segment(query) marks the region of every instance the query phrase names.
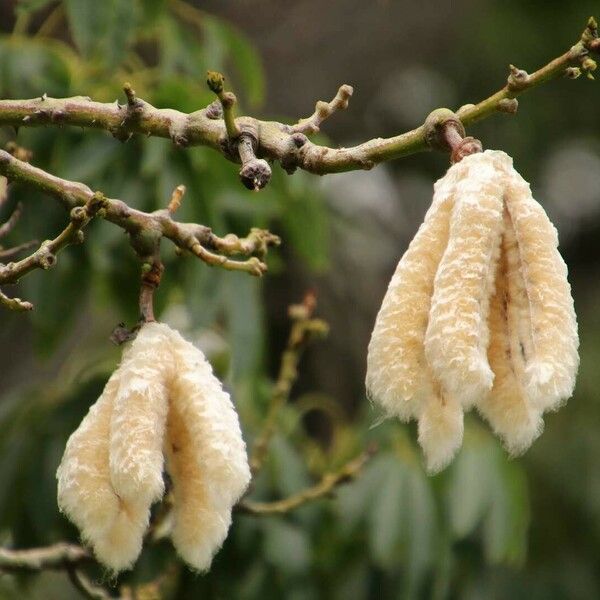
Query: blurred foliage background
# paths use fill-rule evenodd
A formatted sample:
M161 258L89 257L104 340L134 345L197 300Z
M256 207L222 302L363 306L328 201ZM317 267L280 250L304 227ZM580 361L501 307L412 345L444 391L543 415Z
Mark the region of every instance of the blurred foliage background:
M285 409L269 461L256 484L254 498L275 499L295 492L376 440L381 449L358 480L340 489L335 499L318 501L289 515L259 518L237 515L228 539L209 574L199 576L173 564L174 554L167 542L146 549L136 569L118 582L147 582L163 571L173 574L168 598L313 598L587 599L600 597L600 404L600 342L598 242L600 216L600 86L584 80L554 82L523 97L516 117L497 116L472 131L488 146L507 151L557 224L579 314L582 361L576 395L562 411L546 418L546 431L524 457L511 461L478 417L468 416L464 447L453 465L435 478L424 473L414 427L379 422L364 396L365 355L370 330L389 278L429 205L433 183L448 166L444 155L420 155L364 172L318 178L299 172L290 177L276 167L272 183L258 195L248 192L238 183L236 167L205 148L175 149L167 140L134 138L123 144L104 133L74 129L20 129L16 141L34 151L33 163L57 175L82 182L147 211L164 206L177 183L189 188L179 218L208 224L220 235L265 226L283 237L284 247L269 257L270 272L264 280L214 270L163 245L166 272L157 298L160 317L180 329L206 352L235 398L248 443L259 429L287 333L286 307L310 287L319 295L319 314L332 324L330 338L308 350L291 404ZM286 3L269 0L186 2L179 0L4 0L0 1L0 98L83 95L104 101L122 100L122 83L129 80L140 96L157 106L192 111L213 101L203 82L207 68L225 71L245 113L291 122L310 113L316 99L330 99L341 82L356 85L349 110L327 122L326 131L341 146L415 127L433 108L474 102L501 87L509 61L530 71L572 46L597 2L465 0L434 2L335 0ZM54 270L25 277L17 294L34 302L36 310L28 316L0 312L0 544L23 548L76 539L78 534L56 510L54 474L67 438L100 392L120 353L107 339L115 323L137 319L138 265L120 230L100 221L89 226L86 244L63 252ZM59 205L29 188L14 188L0 219L21 199L25 204L25 215L9 242L54 236L67 220ZM0 598L66 599L79 597L62 573L27 577L0 575ZM0 144L16 138L13 131L1 130Z

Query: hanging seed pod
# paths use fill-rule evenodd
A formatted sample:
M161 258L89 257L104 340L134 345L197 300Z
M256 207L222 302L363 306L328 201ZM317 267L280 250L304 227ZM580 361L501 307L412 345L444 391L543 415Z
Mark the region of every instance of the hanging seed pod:
M398 416L403 422L420 414L422 401L432 394L432 377L424 353L423 340L427 326L435 275L447 244L450 215L454 204L456 183L465 168L460 163L436 184L434 198L423 223L399 263L390 283L377 318L368 348L366 385L369 396L384 408L388 415Z
M250 471L237 415L229 396L222 388L220 381L213 374L210 364L197 348L182 338L178 332L170 330L171 345L177 366L171 389L167 434L167 468L173 482L174 501L173 542L178 552L189 565L199 570L208 570L213 556L217 552L225 539L231 522L231 511L249 484Z
M165 324L147 323L141 328L133 342L125 349L121 364L111 377L99 399L70 438L57 473L59 507L81 530L84 541L90 545L99 561L115 572L130 568L138 557L149 521L151 504L161 498L164 492L163 475L163 446L168 458L168 469L174 484L174 522L172 538L179 553L194 568L206 570L225 538L231 521L231 509L249 484L250 472L237 415L229 397L223 390L202 353Z
M163 444L170 389L169 384L173 377L175 365L170 347L167 326L153 322L143 326L134 341L124 352L120 367L120 386L114 402L111 418L110 445L110 462L111 482L116 494L126 500L137 498L146 502L148 506L161 498L164 492L163 473Z
M98 401L92 406L77 430L69 437L63 458L57 472L58 486L58 504L61 510L80 530L84 542L90 545L99 561L115 572L130 568L141 551L143 534L148 524L149 514L145 503L122 501L115 492L112 486L109 467L109 440L112 410L120 382L118 369L112 375Z
M525 450L542 431L541 412L553 409L572 394L578 365L578 340L576 319L565 265L557 249L557 233L540 205L532 198L529 186L512 167L512 160L504 152L490 151L470 155L451 167L445 177L436 184L433 203L422 226L400 262L379 311L369 347L366 384L369 395L391 415L419 419L419 441L424 450L428 469L434 473L450 461L462 441L462 411L475 405L514 455Z
M502 174L488 154L472 154L466 165L467 169L456 187L456 199L451 218L449 241L436 274L427 330L424 338L425 354L436 378L440 381L443 393L454 398L467 408L491 389L494 376L487 360L487 348L489 341L488 319L490 294L493 289L503 221L502 188L501 184Z
M532 352L527 362L527 386L532 402L542 411L555 410L572 395L579 362L577 324L570 287L567 277L567 268L558 250L558 234L544 210L533 198L529 185L511 166L507 169L509 177L507 182L506 205L511 218L518 247L528 306L529 326L532 338Z

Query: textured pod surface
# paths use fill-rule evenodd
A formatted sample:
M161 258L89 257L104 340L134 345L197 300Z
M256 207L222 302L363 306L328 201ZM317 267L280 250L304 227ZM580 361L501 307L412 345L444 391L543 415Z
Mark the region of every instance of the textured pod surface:
M463 414L463 408L460 402L448 395L443 395L438 384L432 388L423 403L418 419L418 440L423 450L427 469L430 474L435 474L447 466L451 461L462 444L464 427Z
M424 355L423 338L427 327L435 274L447 244L450 214L454 204L455 185L465 170L459 163L436 183L433 201L423 223L400 261L392 278L376 319L368 350L366 385L368 393L372 400L382 406L388 414L397 416L402 420L408 420L420 413L420 403L427 397L433 385L430 370Z
M456 201L451 216L449 242L436 273L428 325L425 337L425 354L435 376L441 382L443 392L459 400L467 408L491 389L494 376L487 359L489 299L493 289L503 223L503 172L499 169L497 153L488 151L468 156L461 161L467 169L456 187Z
M573 391L579 362L577 323L570 286L567 277L567 268L558 250L558 234L542 207L533 199L529 185L512 167L507 170L508 176L506 194L506 204L513 226L519 251L521 270L527 294L532 343L532 355L527 364L528 390L533 402L542 410L552 410L558 408L562 402L570 397Z
M173 480L174 504L173 543L184 560L198 570L206 570L226 537L231 520L231 510L249 485L250 471L237 414L229 396L222 388L220 381L213 375L211 366L201 352L178 333L171 330L171 341L176 363L176 376L172 383L167 428L167 442L168 470Z
M161 498L164 492L163 475L163 442L168 405L169 386L174 376L174 362L170 344L170 329L166 324L148 323L141 328L133 342L125 349L119 370L120 374L120 383L113 407L110 432L110 464L111 482L116 493L125 500L136 499L147 503L148 509L152 502Z
M499 265L496 277L495 293L491 299L489 320L490 336L490 344L488 350L488 359L495 376L493 387L490 393L482 398L478 405L479 411L490 424L494 431L503 441L506 448L511 455L517 455L525 451L542 432L543 426L540 411L533 407L526 391L526 355L525 346L529 337L527 330L522 330L523 317L520 306L513 301L513 296L521 292L522 281L516 263L508 258L516 248L510 220L505 216L506 225L502 246L502 258Z
M80 529L83 540L91 545L98 560L113 570L118 571L131 567L141 550L143 535L148 523L148 511L142 503L121 501L112 487L109 468L109 437L112 408L119 386L119 371L114 372L100 397L91 407L77 430L70 436L60 465L57 472L58 486L58 503L61 510Z

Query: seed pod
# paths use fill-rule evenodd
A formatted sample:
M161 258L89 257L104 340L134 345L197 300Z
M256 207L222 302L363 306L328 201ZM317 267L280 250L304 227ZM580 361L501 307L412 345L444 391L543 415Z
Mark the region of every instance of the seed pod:
M423 223L400 261L392 278L378 314L368 349L366 385L368 393L372 400L382 406L388 415L395 415L405 422L419 414L422 401L429 396L433 384L431 373L424 354L423 339L428 323L433 283L438 266L447 244L450 214L454 204L456 183L465 168L459 164L449 170L447 175L436 183L433 201Z
M226 537L231 520L231 510L249 484L250 472L237 415L229 397L223 390L202 353L165 324L147 323L140 329L135 340L125 349L121 365L112 375L101 396L69 440L58 473L58 505L80 529L84 540L91 545L98 560L116 572L131 567L141 550L144 534L149 522L151 504L163 495L163 444L168 456L168 468L173 480L175 498L173 540L178 551L191 566L201 570L208 569L213 556Z
M425 454L426 466L429 473L434 474L446 467L451 461L462 444L464 426L463 419L463 408L460 402L451 396L442 394L439 384L433 386L430 392L424 399L418 419L418 440Z
M514 455L524 451L543 430L542 412L556 407L573 392L578 362L578 340L576 319L565 265L557 249L557 233L540 205L532 198L529 186L512 167L512 159L503 152L488 151L463 158L436 184L433 203L420 230L400 262L383 301L370 342L367 369L367 392L389 412L405 420L415 417L419 420L419 441L425 453L428 470L434 472L446 466L462 442L462 410L475 405Z
M248 486L250 475L245 446L240 430L238 418L230 398L212 372L211 366L199 350L180 336L178 332L170 330L172 348L177 362L177 373L171 388L167 430L167 468L173 482L174 502L173 543L184 560L198 570L207 570L210 566L212 558L224 541L231 522L231 510Z
M118 370L113 373L99 399L90 409L77 430L70 436L60 465L57 472L58 486L58 504L61 510L80 530L84 541L91 545L98 560L115 572L130 568L141 551L143 534L148 524L148 511L144 503L123 501L115 493L110 480L109 461L109 436L112 408L120 383L120 374Z
M531 406L525 387L526 354L524 350L528 332L522 328L523 317L521 308L516 302L515 297L521 288L521 279L518 266L512 258L517 250L510 220L505 210L505 232L503 236L502 255L496 277L495 293L491 299L489 323L490 333L490 344L488 350L488 359L495 376L493 387L489 394L483 397L477 406L479 411L490 424L495 432L503 441L506 448L511 455L517 455L525 451L542 432L543 426L540 411Z
M468 156L467 169L456 187L456 202L451 216L449 241L436 274L428 326L424 339L425 354L435 376L442 385L442 392L455 398L467 408L491 389L494 376L487 360L489 299L493 286L503 223L502 184L502 173L498 170L495 158L487 152Z
M110 432L110 468L112 485L118 496L126 500L137 499L146 502L149 509L152 502L161 498L164 492L163 474L163 442L168 404L169 384L174 375L175 364L170 347L169 329L165 324L147 323L139 331L133 342L125 349L120 367L120 383L113 407Z
M528 299L532 342L532 355L526 368L528 392L533 403L541 410L555 410L572 395L579 362L577 324L570 287L567 277L567 268L558 250L558 234L542 207L533 199L529 185L511 166L507 171L506 205L512 221L521 259L521 267Z

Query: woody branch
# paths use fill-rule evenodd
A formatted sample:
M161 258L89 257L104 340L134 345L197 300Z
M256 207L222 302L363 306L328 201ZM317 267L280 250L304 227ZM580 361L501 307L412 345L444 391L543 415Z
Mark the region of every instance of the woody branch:
M240 175L244 184L254 190L266 185L271 169L265 161L278 161L289 173L298 168L317 174L322 174L372 168L375 164L431 149L424 124L412 130L390 138L376 138L350 148L331 148L310 142L306 135L318 130L323 120L338 110L346 107L352 90L349 86L341 86L333 101L317 103L314 115L294 125L259 120L249 116L234 117L235 95L224 90L222 74L209 73L208 82L220 102L189 114L170 109L158 109L136 96L130 86L126 85L127 104L100 103L83 96L61 99L50 98L45 95L37 99L0 101L0 125L22 126L71 125L105 130L124 141L137 134L169 138L178 146L207 146L219 152L228 160L242 164ZM518 106L517 96L546 82L561 77L576 78L583 73L592 80L596 64L592 56L600 52L597 23L592 16L577 43L566 52L531 74L511 65L507 82L500 90L476 104L466 104L456 111L456 116L465 127L499 112L514 114Z
M180 188L176 189L167 208L148 213L129 207L123 200L106 198L101 192L94 192L84 184L59 178L17 158L7 151L0 150L0 174L12 182L26 183L57 198L66 209L70 211L71 222L61 234L53 240L44 242L32 255L20 261L0 265L0 285L17 283L20 278L36 268L48 269L55 264L57 251L69 244L83 241L81 230L93 216L98 216L122 228L129 234L130 242L142 260L146 273L155 272L158 264L157 246L162 238L167 238L183 252L191 253L210 266L217 266L228 270L241 271L260 277L267 269L264 259L269 248L280 243L279 238L265 230L253 228L247 237L241 239L232 233L220 238L208 227L200 224L179 222L173 219L173 214L178 206L183 192ZM9 308L27 310L31 308L30 303L17 302L2 295L0 299ZM248 256L247 260L236 260L231 256Z

